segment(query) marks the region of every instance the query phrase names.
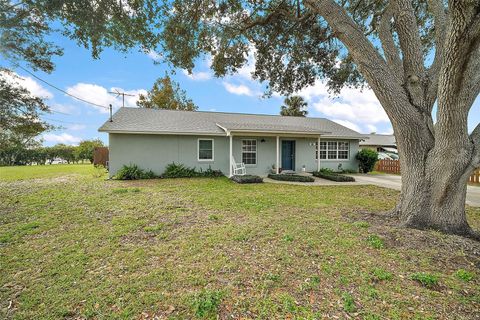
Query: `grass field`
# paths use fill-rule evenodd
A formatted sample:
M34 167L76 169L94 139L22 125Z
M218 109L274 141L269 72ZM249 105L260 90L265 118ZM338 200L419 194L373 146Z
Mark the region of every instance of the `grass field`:
M179 319L203 318L212 319L346 319L474 319L480 317L480 243L431 231L406 230L396 227L396 222L379 213L393 207L398 196L396 191L370 186L305 186L274 184L238 185L225 178L211 179L173 179L134 181L109 181L90 166L78 165L0 168L0 319ZM468 208L469 223L480 230L480 209Z

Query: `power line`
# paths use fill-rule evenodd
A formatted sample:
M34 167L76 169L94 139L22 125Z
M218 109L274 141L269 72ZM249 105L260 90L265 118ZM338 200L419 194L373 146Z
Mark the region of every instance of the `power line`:
M82 124L77 122L72 122L60 120L48 118L46 117L42 117L42 119L56 122L70 124Z
M18 66L18 67L34 77L35 78L42 82L59 91L69 96L85 103L93 105L99 107L104 108L108 110L110 108L109 107L97 104L84 99L73 95L62 89L44 80L37 76L33 73L26 69L21 66Z

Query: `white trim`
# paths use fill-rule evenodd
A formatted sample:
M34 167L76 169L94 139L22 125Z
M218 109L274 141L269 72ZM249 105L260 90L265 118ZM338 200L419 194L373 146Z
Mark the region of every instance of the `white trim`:
M197 138L197 161L202 162L213 162L214 160L214 139ZM200 159L199 156L200 146L200 142L201 140L206 141L212 141L212 158L210 159Z
M245 164L245 166L247 166L254 167L258 165L258 143L257 139L247 139L241 138L241 145L240 143L241 151L241 162ZM243 147L243 141L248 141L255 141L255 163L253 164L246 164L243 160L243 152L244 154ZM250 151L245 153L254 153Z
M320 150L321 137L319 136L318 135L317 146L317 160L316 158L317 162L317 171L320 171L321 167Z
M229 160L229 177L232 177L233 175L233 141L233 137L234 136L230 135L229 142L229 151L230 155Z
M280 140L279 136L276 136L276 174L279 174L279 170L280 156L280 149L279 144Z

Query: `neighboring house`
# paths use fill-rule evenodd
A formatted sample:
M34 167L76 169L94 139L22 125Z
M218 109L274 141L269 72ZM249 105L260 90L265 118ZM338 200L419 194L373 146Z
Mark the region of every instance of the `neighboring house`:
M317 118L211 112L199 112L137 108L121 108L113 115L113 119L104 123L98 130L109 134L109 173L111 177L124 165L135 164L144 169L149 169L158 174L163 173L166 165L175 162L191 167L206 169L210 167L231 176L234 162L245 164L247 174L267 175L274 166L275 170L312 171L322 168L359 170L355 157L359 147L359 141L365 137L359 133L327 119ZM320 141L320 149L315 148Z
M394 135L389 135L377 134L373 133L371 134L364 135L366 139L360 141L360 149L370 149L379 152L398 153L396 144L396 140Z

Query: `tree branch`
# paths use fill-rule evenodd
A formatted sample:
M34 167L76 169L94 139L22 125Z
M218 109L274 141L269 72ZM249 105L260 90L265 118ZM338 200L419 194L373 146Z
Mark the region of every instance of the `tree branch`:
M344 8L339 5L333 0L305 0L305 5L313 11L325 19L334 32L334 36L338 39L345 45L357 66L368 83L375 93L390 119L400 121L405 118L406 114L415 114L417 110L412 106L406 93L403 87L399 85L396 78L384 59L364 34L362 29L357 25L347 13Z
M391 27L391 21L393 17L393 11L391 5L389 4L384 11L381 18L378 30L379 37L381 42L385 58L388 64L392 66L392 70L396 76L400 79L399 84L403 83L404 74L403 69L402 62L399 55L398 49L394 42Z
M428 83L426 99L426 104L433 108L437 95L439 73L443 59L447 17L442 0L428 0L428 8L434 17L435 35L435 56L432 64L428 71Z
M474 168L480 167L480 122L475 128L470 135L470 139L473 145L473 153L472 164Z
M403 58L404 74L404 80L407 87L411 103L426 112L424 102L424 94L425 70L423 56L423 47L417 25L415 13L411 0L393 0L392 3L394 11L395 27L398 34Z

